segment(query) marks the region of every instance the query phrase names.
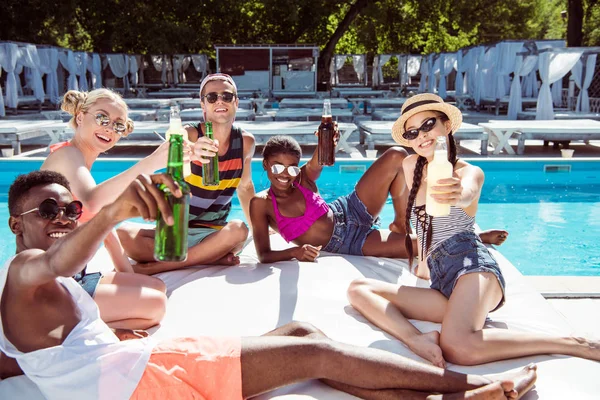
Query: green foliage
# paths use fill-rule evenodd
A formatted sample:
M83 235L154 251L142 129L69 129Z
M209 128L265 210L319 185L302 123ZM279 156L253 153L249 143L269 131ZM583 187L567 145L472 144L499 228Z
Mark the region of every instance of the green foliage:
M315 43L323 48L356 0L175 0L167 2L154 0L136 1L112 0L68 0L57 2L38 0L4 0L0 17L0 39L65 46L80 50L91 50L103 52L126 52L147 54L200 52L214 55L213 44L224 43L244 44L261 43ZM338 42L335 49L335 53L423 53L455 50L465 46L511 39L565 38L566 21L561 18L561 11L566 10L567 0L372 0L367 7L354 21ZM597 46L600 42L600 6L597 0L585 0L584 41Z

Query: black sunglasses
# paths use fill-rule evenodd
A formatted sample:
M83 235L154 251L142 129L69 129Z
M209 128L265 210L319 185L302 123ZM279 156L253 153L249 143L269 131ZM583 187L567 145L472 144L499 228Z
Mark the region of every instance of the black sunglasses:
M210 92L203 96L202 97L206 99L208 103L214 104L220 97L224 102L228 103L231 103L237 95L234 93L228 92L224 92L221 94L219 94L215 92Z
M56 219L60 212L63 211L65 215L69 220L74 221L78 220L81 216L83 211L83 204L79 201L73 201L64 207L60 207L55 199L49 198L42 201L38 207L19 214L20 216L37 211L40 217L50 220Z
M409 130L405 130L402 135L403 138L407 140L411 140L415 139L419 136L419 132L422 131L423 132L427 132L431 131L436 124L437 120L435 117L431 117L433 118L428 119L418 128Z
M109 116L103 113L99 112L94 115L94 120L98 126L107 127L110 125L111 120ZM121 136L125 134L127 130L127 128L125 124L121 122L115 121L112 125L112 129L119 135Z

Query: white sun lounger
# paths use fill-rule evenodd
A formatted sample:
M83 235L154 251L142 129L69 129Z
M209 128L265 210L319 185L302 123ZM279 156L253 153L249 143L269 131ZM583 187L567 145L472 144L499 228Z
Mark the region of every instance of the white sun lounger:
M359 346L375 348L423 361L400 342L371 324L348 304L346 293L351 280L365 277L411 286L428 287L428 282L418 279L409 272L405 261L371 257L345 256L322 253L315 263L291 261L258 265L253 243L251 241L241 253L241 264L237 266L206 266L202 268L190 268L158 274L167 286L169 295L166 315L159 328L152 331L155 338L162 339L184 336L254 336L263 334L293 320L311 322L332 339ZM493 374L520 369L532 361L538 364L538 380L532 391L522 398L526 400L552 400L565 399L588 400L597 399L600 392L600 363L571 357L557 356L534 356L467 367L450 364L449 369L465 373ZM558 335L570 335L573 329L500 253L491 251L498 260L506 278L506 304L491 315L487 325L499 328ZM286 387L255 398L259 400L282 399L352 400L354 397L333 389L316 380ZM0 398L42 400L41 394L28 378L22 376L0 381ZM416 327L425 332L441 329L439 324L412 320ZM108 256L104 252L87 267L91 273L99 265L108 266ZM289 247L278 235L271 235L272 249L279 250Z
M236 124L254 135L255 139L257 145L263 145L271 137L277 135L291 135L295 137L300 144L317 144L317 137L314 133L318 129L320 122L318 121L305 122L293 121L285 121L273 122L265 121L263 122L240 122ZM336 152L342 150L349 154L355 149L347 143L348 137L357 129L355 123L344 123L342 122L337 124L340 132L340 136Z
M506 120L498 120L478 124L497 139L498 144L494 148L493 154L499 154L503 149L509 154L516 154L508 141L515 134L518 138L517 154L524 154L526 140L562 141L581 140L595 140L600 139L600 121L584 119L574 119L570 120L520 120L516 121Z
M0 120L0 143L11 144L15 155L21 154L21 145L24 140L39 137L50 136L52 143L58 142L64 133L66 128L66 124L59 120Z
M332 89L332 96L343 97L382 97L386 98L390 95L390 91L386 90L373 90L369 88L362 88L358 87L356 88L336 88Z
M495 108L495 115L499 115L500 108L507 108L510 101L510 96L505 96L501 98L481 98L480 102L480 106L491 108ZM537 97L527 97L522 99L522 108L528 107L535 106L537 105Z
M361 145L366 140L369 149L374 149L374 141L377 139L382 139L388 142L393 142L391 134L393 123L392 121L359 121L357 124L360 131ZM488 139L488 134L479 126L463 122L460 128L453 135L458 146L461 140L481 140L481 155L487 155Z
M393 109L381 108L377 110L372 112L371 113L371 117L373 121L396 121L400 116L400 109Z
M279 102L279 109L294 108L320 108L322 112L322 110L324 99L295 99L285 98ZM331 104L332 109L348 109L348 102L346 99L334 98L333 99L329 99Z
M408 98L389 98L385 99L370 99L366 100L367 104L371 107L371 114L378 109L398 109L397 112L399 115L399 111Z
M322 116L322 107L320 108L286 108L278 110L274 117L275 121L307 121L320 120ZM332 108L332 119L341 122L352 122L354 117L352 112L350 109Z
M130 109L141 108L168 108L175 103L168 99L154 99L132 98L125 98L124 100Z
M203 112L201 108L193 108L191 109L185 109L180 112L181 118L183 122L203 121L204 119ZM236 120L253 120L255 115L253 110L238 108L236 114Z
M166 91L163 90L155 92L150 92L146 94L148 98L159 99L166 99L187 98L192 98L198 96L198 93L194 91L180 90L174 90Z
M567 111L554 111L554 120L577 119L588 119L600 121L600 113L583 112ZM517 114L517 120L536 120L536 111L522 111Z
M190 98L188 99L181 99L176 101L176 102L182 110L187 109L196 108L200 108L200 102L201 102L199 98ZM238 109L248 109L248 110L252 109L252 104L251 100L243 99L239 101Z

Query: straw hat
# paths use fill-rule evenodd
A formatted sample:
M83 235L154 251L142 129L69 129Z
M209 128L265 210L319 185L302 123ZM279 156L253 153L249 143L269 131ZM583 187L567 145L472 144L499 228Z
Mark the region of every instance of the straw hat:
M426 111L438 111L443 113L448 117L451 122L451 132L456 132L462 123L462 113L458 108L443 101L441 97L430 93L424 93L413 96L406 101L402 107L400 118L393 124L392 131L392 136L395 141L401 145L410 147L409 143L402 135L405 131L405 123L409 118L418 113Z

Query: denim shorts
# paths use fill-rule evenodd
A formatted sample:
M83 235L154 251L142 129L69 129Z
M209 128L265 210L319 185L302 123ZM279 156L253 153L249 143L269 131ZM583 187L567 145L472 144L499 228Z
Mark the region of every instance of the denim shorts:
M477 234L473 232L462 232L452 236L441 243L434 249L428 257L427 261L431 274L431 288L439 291L449 299L459 278L466 274L473 273L484 273L488 272L495 275L500 285L502 292L502 298L500 302L493 311L501 307L505 301L505 281L496 261L482 242Z
M364 203L358 197L355 190L351 194L341 197L329 204L334 216L334 228L329 242L321 251L341 254L358 255L363 256L362 248L368 235L378 228L380 221L378 217L374 219L369 213Z
M91 273L87 273L85 268L79 273L73 276L73 277L92 298L94 298L95 292L102 276L100 272Z

